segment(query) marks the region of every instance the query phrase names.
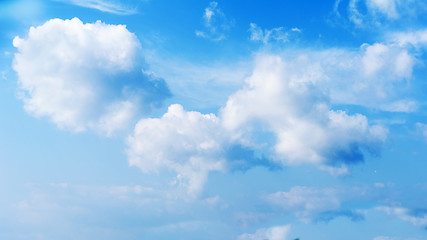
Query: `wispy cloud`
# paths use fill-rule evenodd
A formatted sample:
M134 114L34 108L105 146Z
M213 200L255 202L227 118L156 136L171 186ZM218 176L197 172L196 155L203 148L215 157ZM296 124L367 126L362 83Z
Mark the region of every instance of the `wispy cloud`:
M345 6L346 12L338 10L341 4L345 4L346 1L337 0L334 5L333 14L342 21L348 18L348 21L358 28L375 28L380 26L401 25L402 23L417 22L417 16L423 13L427 8L427 4L422 1L411 1L389 0L352 0L348 1L348 5Z
M409 222L414 225L422 227L426 227L427 225L427 209L412 209L401 207L380 206L382 207L377 207L376 210L385 212L387 214L391 216L395 216L404 221Z
M123 15L129 15L137 13L137 5L134 4L138 1L132 3L131 5L128 0L126 4L125 2L118 0L52 0L54 1L58 1L76 5L81 7L97 9L97 10L114 14ZM138 0L140 1L138 2L143 2L143 0Z
M221 9L218 7L218 3L213 0L205 10L203 16L204 30L198 30L195 32L196 36L215 41L219 41L226 38L226 33L229 31L233 24L233 21L228 19Z
M290 30L286 30L284 27L280 27L269 29L264 29L264 30L256 24L254 23L250 23L250 27L248 31L251 33L250 39L253 41L260 41L264 44L268 44L268 43L273 41L276 42L283 42L281 43L288 42L295 38L296 34L300 33L303 31L301 29L297 28L291 28Z

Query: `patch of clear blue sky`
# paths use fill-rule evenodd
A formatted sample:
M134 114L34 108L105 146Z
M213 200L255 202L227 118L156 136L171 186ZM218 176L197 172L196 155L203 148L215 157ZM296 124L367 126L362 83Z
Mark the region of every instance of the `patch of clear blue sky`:
M218 1L218 6L230 21L230 30L226 32L226 39L222 41L212 41L197 37L195 31L203 28L202 14L210 1L174 1L154 0L138 3L138 13L133 15L116 15L60 2L23 0L19 1L3 1L0 5L0 71L4 79L0 75L0 186L1 190L0 213L10 213L10 206L28 198L32 190L25 186L29 183L41 184L58 183L98 186L125 185L143 185L154 186L161 175L142 175L139 170L128 166L124 152L123 136L112 138L103 138L91 133L74 134L60 130L43 118L34 118L25 113L22 102L17 99L16 75L11 68L14 50L12 43L13 38L18 35L24 37L30 26L37 26L52 18L70 19L76 16L86 23L100 20L109 24L126 24L129 30L137 35L144 48L157 51L161 55L209 65L217 61L231 61L251 58L253 53L259 49L259 44L249 41L249 23L255 23L263 29L278 27L289 29L296 27L302 30L300 41L287 43L283 48L293 47L318 49L333 47L357 48L365 42L372 43L383 40L378 37L385 29L357 29L347 21L338 24L332 15L334 1ZM190 213L191 207L182 203L183 212L149 213L150 218L144 215L146 210L137 206L126 207L119 203L103 205L92 212L103 217L82 216L87 227L84 239L94 239L105 234L100 231L99 235L89 233L92 225L96 229L102 217L110 220L99 224L106 229L115 229L112 239L121 238L126 231L129 239L169 239L172 235L183 239L230 239L244 232L255 232L257 228L288 224L292 225L291 239L372 239L377 236L413 237L417 239L427 239L425 230L379 212L369 209L364 221L354 222L341 216L328 223L305 224L291 216L276 216L265 204L261 196L278 191L289 191L293 186L324 187L370 185L377 183L392 183L393 187L378 196L355 203L346 203L355 207L376 206L393 200L415 208L425 208L427 189L420 187L427 182L426 143L414 125L418 122L426 122L425 105L425 81L417 81L413 98L422 99L421 110L413 114L398 114L362 109L362 113L380 119L395 119L404 123L390 125L390 139L378 157L366 156L364 163L352 166L352 175L345 177L335 177L310 166L291 167L272 172L260 166L244 172L210 174L202 197L221 197L222 210L211 210L198 206L196 214ZM50 231L45 224L40 230L15 223L7 223L8 219L0 217L0 235L10 239L31 239L16 237L19 231L30 234L39 231ZM241 212L267 214L265 218L244 226L233 218ZM74 235L67 224L77 228L79 218L70 217L68 212L58 212L67 220L59 221L59 228ZM166 227L147 230L135 222ZM343 1L339 8L345 19L347 2ZM95 201L79 205L86 209L96 206ZM417 78L424 78L425 71L421 69L413 75ZM50 238L61 237L61 232L50 232ZM197 231L191 230L192 224L200 224ZM344 106L351 112L354 106ZM76 194L71 201L81 197ZM60 199L57 204L67 204ZM49 188L43 193L51 194Z

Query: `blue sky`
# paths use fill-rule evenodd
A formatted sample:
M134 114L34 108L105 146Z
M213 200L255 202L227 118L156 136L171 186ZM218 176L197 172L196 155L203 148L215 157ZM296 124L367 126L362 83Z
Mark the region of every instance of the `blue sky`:
M427 55L427 4L422 1L382 0L278 1L57 0L4 0L0 4L0 111L0 239L182 239L279 240L312 239L427 240L427 105Z

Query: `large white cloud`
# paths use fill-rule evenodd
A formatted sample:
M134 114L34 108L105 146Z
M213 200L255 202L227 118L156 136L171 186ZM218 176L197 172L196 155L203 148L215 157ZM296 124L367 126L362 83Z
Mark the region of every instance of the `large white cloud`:
M38 27L31 27L26 38L16 37L13 42L18 51L15 55L13 66L18 75L18 81L21 92L20 96L24 102L25 110L35 116L47 117L59 127L78 132L88 129L92 129L108 134L122 128L143 108L140 103L150 104L156 101L154 95L169 94L164 82L141 72L140 43L134 34L128 31L124 25L108 25L99 21L92 24L83 24L79 19L75 18L70 20L53 19Z
M386 130L380 126L370 126L365 116L359 114L349 115L345 111L332 110L326 89L318 86L327 81L328 77L320 66L313 65L304 67L287 62L279 56L263 55L257 59L257 63L252 76L247 79L247 85L241 90L230 96L226 106L222 109L223 125L231 131L243 132L255 124L261 124L263 128L274 133L277 141L274 147L277 159L286 165L291 164L307 163L322 164L348 163L360 161L364 157L360 149L379 144L386 139Z
M140 120L135 127L134 134L129 137L127 154L129 159L130 165L139 167L144 173L157 172L162 169L167 170L172 170L177 173L176 184L183 187L189 195L194 195L200 192L207 177L209 171L220 171L225 169L225 162L224 155L228 140L227 134L221 127L219 119L213 114L208 114L204 115L198 112L190 111L185 111L181 105L176 104L170 106L167 113L160 118L152 118Z

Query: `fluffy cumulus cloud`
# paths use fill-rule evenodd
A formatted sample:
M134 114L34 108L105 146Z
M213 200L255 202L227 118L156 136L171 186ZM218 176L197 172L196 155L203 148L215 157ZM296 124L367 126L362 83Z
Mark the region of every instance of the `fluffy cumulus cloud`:
M196 36L215 41L219 41L225 39L226 33L230 29L233 24L233 21L228 19L221 9L218 7L218 3L213 0L205 10L203 15L204 29L195 31Z
M156 172L163 168L177 172L176 181L175 183L185 188L187 192L191 195L197 194L201 189L208 175L209 171L219 171L224 170L224 152L227 145L227 135L221 127L219 119L213 114L208 114L204 115L198 112L185 111L181 105L176 104L170 106L167 113L160 118L141 119L137 124L133 135L129 137L127 154L129 159L130 165L136 166L146 173L151 172Z
M18 51L15 55L13 66L18 75L18 82L20 90L20 97L23 101L25 110L33 116L46 117L61 128L77 132L92 129L108 135L119 129L126 127L134 117L142 111L148 111L153 106L161 104L162 100L170 94L165 82L151 74L142 71L139 53L141 46L135 35L127 30L125 25L110 25L100 22L84 24L78 18L69 20L53 19L38 27L31 27L26 38L16 37L13 42Z
M331 110L331 105L327 94L317 85L320 80L328 78L320 68L302 68L286 61L279 56L266 55L258 58L254 72L247 80L247 85L232 95L222 110L223 122L225 128L245 135L244 131L252 126L261 125L263 129L267 129L275 134L277 141L274 147L276 159L286 165L305 163L336 165L342 163L346 164L362 161L363 157L362 149L372 150L371 147L379 144L385 140L386 130L380 126L370 126L366 117L360 114L350 115L343 111L337 110Z
M284 240L288 239L287 237L290 231L290 226L288 225L285 225L281 226L274 226L274 227L258 229L255 233L251 234L246 233L239 236L237 240L263 240L267 239L272 240Z

